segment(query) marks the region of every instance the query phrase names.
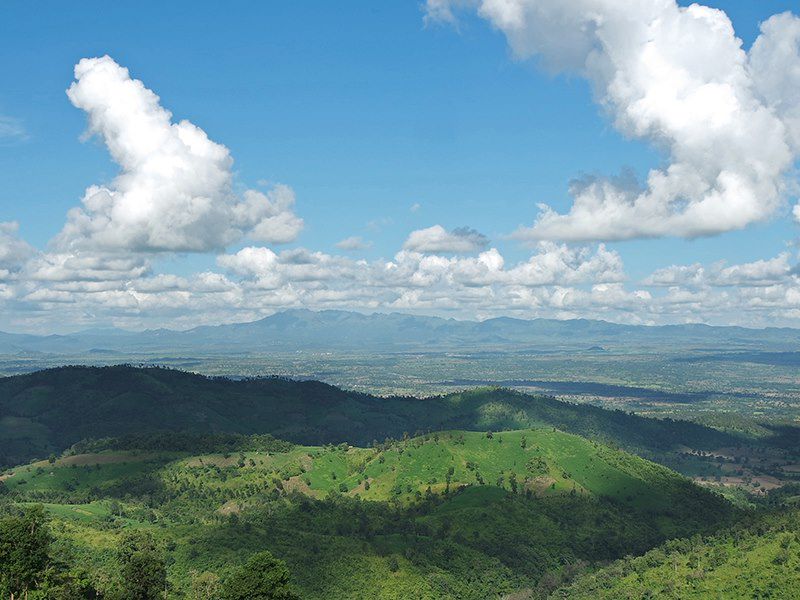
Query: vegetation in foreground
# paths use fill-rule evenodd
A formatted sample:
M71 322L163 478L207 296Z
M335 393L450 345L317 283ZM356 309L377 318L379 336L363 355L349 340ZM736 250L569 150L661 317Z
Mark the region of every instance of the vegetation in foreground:
M4 479L6 511L29 519L37 504L51 520L52 550L69 575L59 586L84 581L101 596L114 599L136 579L125 565L143 565L148 588L173 598L234 597L197 594L209 587L224 593L251 560L284 560L293 575L290 591L304 598L486 598L528 590L541 596L580 570L633 553L641 554L666 540L711 531L732 521L739 513L727 501L663 467L618 450L548 427L518 431L486 432L451 431L377 443L371 448L295 446L266 436L174 436L173 450L164 449L171 435L136 436L78 445L71 454L17 468ZM84 574L73 572L76 564L85 568ZM272 558L252 558L269 551Z
M785 512L771 513L747 519L733 527L712 537L693 536L687 539L673 540L639 557L625 557L596 572L579 577L575 582L554 592L553 598L582 600L655 597L696 599L717 598L800 598L800 511L793 509Z
M164 369L66 368L0 380L0 459L28 463L0 474L0 589L6 596L61 599L234 598L448 598L641 597L704 597L714 588L755 597L792 597L786 590L798 587L797 548L783 533L794 514L780 516L796 499L790 485L775 491L777 469L796 463L796 430L788 428L747 435L679 421L652 419L498 389L483 389L431 398L376 398L309 381L212 379ZM725 487L726 498L708 488L739 480L756 494ZM667 468L666 463L705 483L705 488ZM741 579L731 576L737 568L751 574Z

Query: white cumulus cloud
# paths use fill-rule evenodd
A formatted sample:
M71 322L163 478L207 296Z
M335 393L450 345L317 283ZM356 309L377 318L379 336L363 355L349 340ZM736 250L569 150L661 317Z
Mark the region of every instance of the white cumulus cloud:
M723 261L707 266L697 263L690 265L674 265L657 270L643 281L646 285L670 287L677 286L686 286L694 288L707 287L767 287L787 282L794 277L794 268L791 263L791 257L787 251L773 258L728 266Z
M302 221L293 214L294 195L287 187L277 187L267 195L251 190L240 199L232 189L232 159L226 147L211 140L203 130L186 120L173 122L171 113L160 105L159 97L108 56L82 59L75 67L75 81L67 92L70 101L88 114L88 133L101 137L121 172L109 185L92 185L86 191L81 206L70 211L65 226L55 241L60 250L88 248L105 251L205 251L223 248L246 234L258 241L278 243L294 240L302 227Z
M762 34L748 55L724 12L697 4L682 8L673 0L633 0L626 2L606 0L428 0L428 17L452 21L458 7L470 6L505 35L515 55L521 59L536 58L551 70L576 72L590 81L597 100L625 136L648 141L664 153L668 164L650 171L645 182L638 185L622 185L614 178L594 178L572 185L573 205L565 215L544 204L534 225L517 231L519 238L573 241L630 239L640 237L672 236L697 237L738 229L773 216L786 199L787 181L798 155L798 112L800 89L797 42L800 37L798 19L790 14L773 17L762 26Z

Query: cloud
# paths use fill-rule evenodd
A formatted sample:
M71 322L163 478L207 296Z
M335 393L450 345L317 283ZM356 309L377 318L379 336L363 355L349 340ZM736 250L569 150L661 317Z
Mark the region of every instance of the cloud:
M355 262L343 257L332 256L321 252L313 252L303 248L288 250L278 253L263 247L246 247L232 255L221 255L216 259L219 266L254 283L258 289L275 289L285 286L293 286L311 284L313 288L317 283L325 281L335 282L340 279L340 285L348 285L357 275L357 269L363 262Z
M359 236L351 236L336 243L336 247L342 250L349 251L355 251L367 249L371 247L373 243L365 241Z
M520 59L537 58L548 70L576 72L590 81L596 98L623 136L648 141L665 154L667 166L651 170L643 184L626 186L611 178L596 178L572 186L573 205L565 215L543 204L533 226L516 231L516 238L574 241L611 240L664 236L699 237L739 229L772 216L784 203L790 175L798 155L800 70L798 63L799 19L786 13L767 20L750 54L744 51L725 12L697 4L682 8L673 0L636 0L632 2L610 2L606 0L476 0L472 2L428 0L428 17L452 21L458 6L469 6L504 34L515 55Z
M294 214L295 195L292 189L285 185L278 184L266 193L254 190L249 190L244 193L243 201L233 206L234 223L245 230L249 229L248 237L254 241L275 244L289 243L295 240L303 229L304 224L303 220Z
M786 126L795 157L800 151L800 19L788 12L771 17L761 25L761 34L750 49L749 72L757 91L765 103L771 107ZM800 204L796 204L793 209L794 218L800 222Z
M430 253L448 253L463 254L476 252L488 246L489 242L488 238L474 229L464 227L455 229L449 232L439 225L413 231L404 243L404 249L417 252Z
M24 140L28 138L28 134L26 129L22 122L18 119L7 116L0 115L0 140Z
M275 310L291 307L399 310L428 313L442 311L467 317L515 314L522 316L590 316L630 320L632 311L645 315L661 305L646 292L626 290L623 264L618 254L602 246L593 247L539 242L526 260L511 265L495 247L470 256L401 250L390 260L361 260L298 248L279 252L263 246L247 246L234 253L218 255L217 263L225 274L209 271L186 277L165 273L154 274L150 256L133 253L67 252L36 253L22 260L22 277L0 287L4 319L24 316L32 326L50 330L67 322L75 326L109 320L118 325L140 328L144 325L181 327L207 323L244 321L258 318Z
M200 252L223 248L246 235L257 241L280 243L294 240L302 227L302 221L293 214L294 194L282 185L265 194L250 190L240 199L232 190L232 159L227 148L210 140L203 130L186 120L173 122L171 113L160 105L159 97L109 57L82 59L75 67L75 81L66 92L70 101L88 114L88 134L100 137L121 169L120 173L109 185L93 185L86 190L81 207L70 210L65 226L54 242L61 251L78 249L145 252L176 251Z
M705 269L699 262L691 265L672 265L655 271L643 281L644 285L669 287L674 286L690 286L697 287L705 285Z
M151 269L150 263L144 257L137 255L102 254L90 252L53 252L39 254L30 260L26 266L25 275L28 280L40 282L79 281L116 282L140 278L148 274Z
M539 56L548 68L585 73L622 132L653 141L668 151L672 163L642 183L626 172L618 177L584 177L570 184L575 202L569 215L559 215L545 206L539 223L518 235L533 240L529 257L512 261L475 229L446 230L440 225L414 231L391 259L369 260L299 248L279 250L266 246L294 241L303 228L292 189L281 185L240 192L234 181L230 152L188 121L175 122L153 93L108 57L80 61L68 97L89 116L88 133L103 140L121 171L112 182L89 187L80 207L70 212L64 229L45 253L20 240L16 223L0 223L0 323L46 331L109 322L125 327L161 326L188 327L205 323L248 321L288 307L398 310L476 318L511 314L522 317L597 318L639 323L698 321L762 325L800 324L800 284L795 257L788 253L743 264L675 265L656 271L639 286L628 281L620 254L602 244L563 243L548 239L623 238L650 235L693 235L712 221L717 229L773 210L785 197L792 181L774 169L783 146L793 158L798 146L796 78L798 19L786 14L765 22L761 38L735 69L729 64L738 44L721 14L702 7L677 10L670 1L636 0L628 5L633 24L622 18L617 4L595 0L576 0L581 16L571 4L514 0L469 2L506 33L519 56ZM184 276L158 272L160 252L217 251L217 269ZM743 181L729 201L709 202L725 167L725 176ZM369 243L354 235L336 244L344 251L364 249ZM644 14L653 40L643 42L639 24ZM638 64L635 56L649 53L662 62ZM665 91L654 93L664 81L660 68L673 74ZM713 111L694 97L708 93ZM753 145L751 157L742 160L742 146ZM751 120L735 136L732 132L744 117ZM742 192L749 188L760 200L751 202ZM371 223L376 230L391 223L385 219ZM678 190L706 190L696 197ZM700 118L702 126L679 123ZM442 11L457 5L441 0ZM680 44L693 40L692 53ZM772 76L785 64L784 77ZM708 165L696 158L705 151ZM766 125L776 125L777 139ZM531 11L543 19L533 23ZM593 10L597 20L584 19ZM235 242L241 250L226 251Z
M418 212L421 208L422 206L421 204L417 202L418 203L414 203L409 207L410 212L414 213Z
M260 247L246 247L232 255L222 255L217 258L217 263L222 267L236 274L247 277L265 277L271 275L275 270L278 261L278 257L276 253L268 248Z
M510 278L515 283L528 286L545 285L574 285L588 282L599 283L618 283L625 280L623 261L617 252L608 250L602 244L594 251L587 247L572 247L565 245L558 245L551 242L542 242L539 246L539 252L531 256L527 262L521 264L510 271Z
M542 241L528 260L507 268L505 259L497 249L493 248L480 253L475 257L447 257L403 250L385 268L392 273L392 282L397 286L428 287L438 284L445 284L452 294L460 286L464 289L490 286L501 287L536 287L557 285L561 286L601 283L620 282L625 280L622 260L616 252L609 251L601 245L596 250L586 247L575 248Z
M33 248L18 236L18 223L14 222L0 222L0 281L8 279L16 275L25 263L36 252Z
M754 43L749 53L748 71L760 96L781 118L789 130L790 140L796 153L800 148L800 76L800 18L787 12L772 17L760 25L761 34Z
M721 268L714 276L712 280L714 285L721 286L768 286L785 280L793 271L789 253L783 253L776 257L768 260L762 260Z
M265 247L246 247L234 254L218 256L218 265L260 289L275 289L290 285L296 291L306 286L308 290L334 292L341 295L351 293L361 297L378 299L384 306L408 289L424 290L428 293L440 292L458 303L463 295L470 296L476 288L493 288L493 293L503 287L537 287L551 285L575 285L619 282L625 279L621 259L617 254L600 247L594 251L589 248L575 248L543 242L529 260L506 269L504 257L494 247L473 257L445 256L402 250L390 261L366 261L334 256L300 248L277 253Z
M426 13L424 17L425 24L427 25L439 22L454 24L457 22L456 16L453 9L457 3L452 0L427 0L425 9Z
M691 265L660 270L643 283L650 289L630 287L620 255L600 244L596 247L539 242L527 259L511 264L496 247L469 256L422 253L403 249L389 260L366 260L297 248L280 251L252 245L216 258L222 272L207 271L188 276L154 272L149 262L137 256L40 253L23 260L19 276L0 283L0 323L25 322L29 328L51 332L56 328L111 322L124 327L190 327L200 324L254 320L280 309L292 307L385 310L445 314L467 318L513 315L523 317L598 318L631 323L707 322L774 325L800 322L800 282L788 252L773 258L737 265Z
M711 287L767 287L786 282L793 276L794 271L788 252L784 252L776 257L769 259L729 266L723 261L707 267L699 263L688 265L673 265L656 271L643 281L645 285L666 287L685 286L694 288Z

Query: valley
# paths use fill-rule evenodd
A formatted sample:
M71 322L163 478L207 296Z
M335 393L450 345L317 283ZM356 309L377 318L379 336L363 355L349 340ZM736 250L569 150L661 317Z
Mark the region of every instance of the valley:
M365 315L344 311L300 311L285 311L256 322L186 331L124 332L119 330L83 332L66 336L0 336L0 375L12 375L65 365L132 365L163 366L210 376L246 378L275 376L322 381L338 387L379 396L409 395L423 397L483 386L503 387L652 416L687 419L725 428L754 427L753 420L781 424L800 423L800 354L793 350L800 341L794 330L687 326L643 327L582 320L566 321L502 319L474 322L396 314ZM384 340L406 340L387 346Z

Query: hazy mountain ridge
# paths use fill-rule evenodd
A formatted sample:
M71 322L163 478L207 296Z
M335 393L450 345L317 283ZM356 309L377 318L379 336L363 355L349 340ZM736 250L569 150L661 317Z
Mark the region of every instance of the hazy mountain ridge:
M598 348L621 349L632 346L660 348L722 345L725 349L790 351L800 349L800 330L785 328L750 329L737 327L696 324L656 326L627 325L584 319L567 320L541 319L528 320L500 317L477 322L395 313L364 314L351 311L291 309L252 322L198 327L184 331L161 329L138 332L110 329L94 329L67 335L38 336L26 334L0 333L0 354L33 353L77 354L104 349L112 352L141 353L171 351L242 353L307 350L312 351L508 351L554 349L570 351Z

